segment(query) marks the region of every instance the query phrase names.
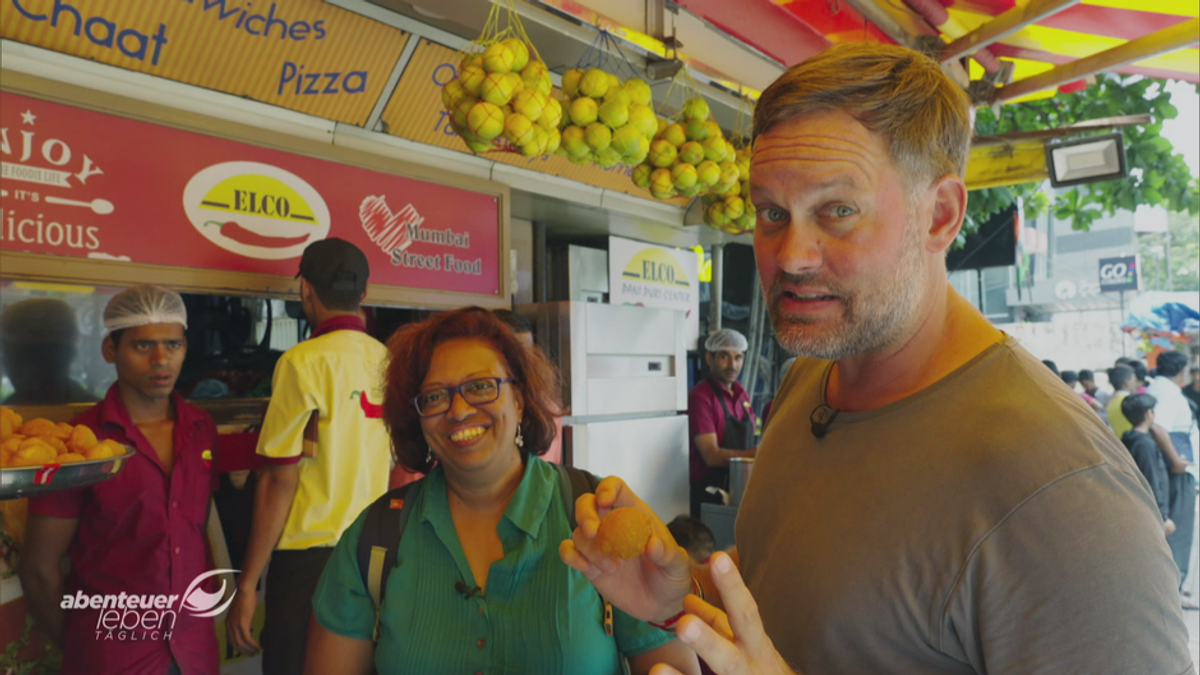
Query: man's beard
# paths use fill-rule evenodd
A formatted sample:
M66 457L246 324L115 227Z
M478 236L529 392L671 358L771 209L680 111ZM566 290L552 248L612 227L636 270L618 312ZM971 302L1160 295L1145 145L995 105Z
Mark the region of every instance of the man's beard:
M910 226L910 235L904 243L903 254L891 278L884 279L875 287L866 289L856 294L836 282L824 279L817 273L792 275L780 272L772 282L768 299L775 336L784 349L798 356L828 360L837 360L882 350L900 339L919 309L924 280L920 240L915 228ZM843 305L843 315L838 319L813 319L803 316L785 314L780 304L783 297L781 286L783 281L799 286L816 286L824 289Z

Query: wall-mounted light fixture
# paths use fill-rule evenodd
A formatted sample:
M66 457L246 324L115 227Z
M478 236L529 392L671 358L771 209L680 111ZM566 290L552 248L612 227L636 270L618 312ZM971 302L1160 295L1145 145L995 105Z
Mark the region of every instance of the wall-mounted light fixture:
M1067 141L1046 143L1047 166L1052 186L1057 188L1085 183L1108 180L1124 177L1128 172L1121 133L1116 132L1099 136L1091 136Z

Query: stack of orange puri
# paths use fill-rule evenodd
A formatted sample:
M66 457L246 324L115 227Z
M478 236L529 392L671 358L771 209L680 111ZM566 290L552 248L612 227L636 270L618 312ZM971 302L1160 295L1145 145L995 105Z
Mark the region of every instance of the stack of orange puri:
M21 416L9 408L0 407L0 467L7 469L40 466L48 464L62 464L119 457L125 453L124 447L112 440L98 441L92 430L85 426L56 423L42 417L24 422Z

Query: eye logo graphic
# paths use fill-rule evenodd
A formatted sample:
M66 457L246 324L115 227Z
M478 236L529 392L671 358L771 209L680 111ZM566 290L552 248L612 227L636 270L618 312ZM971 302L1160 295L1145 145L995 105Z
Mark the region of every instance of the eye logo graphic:
M182 607L195 617L213 617L225 611L232 602L236 594L236 590L224 603L220 602L225 593L227 582L222 578L221 587L213 593L209 593L198 587L205 579L224 574L234 574L239 570L225 569L216 569L202 574L194 579L183 596Z

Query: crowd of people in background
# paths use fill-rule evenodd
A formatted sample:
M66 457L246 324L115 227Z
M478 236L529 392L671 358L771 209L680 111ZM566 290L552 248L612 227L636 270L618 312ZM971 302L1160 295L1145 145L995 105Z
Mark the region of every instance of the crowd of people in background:
M1192 437L1200 424L1200 367L1189 367L1186 354L1181 351L1169 351L1157 355L1154 369L1137 359L1121 357L1105 372L1111 391L1099 386L1093 370L1060 370L1052 360L1042 362L1054 372L1096 412L1122 441L1149 485L1161 513L1164 533L1180 574L1180 592L1183 609L1200 609L1200 601L1186 587L1196 523L1196 463Z

